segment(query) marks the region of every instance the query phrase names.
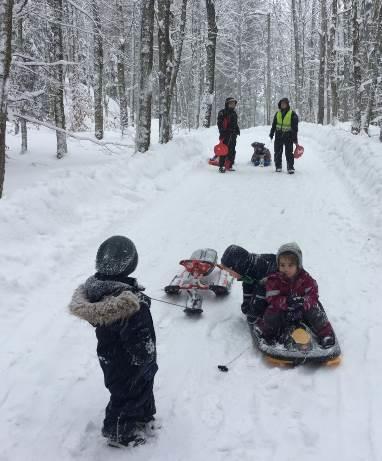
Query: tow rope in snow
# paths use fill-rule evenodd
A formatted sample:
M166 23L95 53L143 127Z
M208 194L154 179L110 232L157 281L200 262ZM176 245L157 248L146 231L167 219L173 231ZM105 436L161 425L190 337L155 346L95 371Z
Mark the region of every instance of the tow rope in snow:
M223 372L228 372L229 370L228 365L230 365L233 363L243 355L251 346L249 345L237 355L233 358L225 365L218 365L218 369ZM146 295L150 300L155 301L162 303L171 305L185 309L187 309L187 306L159 299Z
M251 346L252 345L248 345L247 347L232 359L225 365L218 365L218 369L223 372L228 372L229 370L228 365L230 365L233 363L243 355Z
M186 305L181 305L176 303L165 301L160 299L154 298L150 296L146 295L147 296L153 301L157 301L158 302L167 304L183 308L184 309L188 308L187 307Z

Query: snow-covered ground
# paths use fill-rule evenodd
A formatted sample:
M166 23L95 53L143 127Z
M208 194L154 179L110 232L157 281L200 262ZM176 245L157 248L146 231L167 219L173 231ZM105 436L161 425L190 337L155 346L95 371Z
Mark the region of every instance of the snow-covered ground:
M305 147L304 157L296 162L296 175L275 174L272 168L256 169L249 164L251 141L267 141L268 128L261 127L244 131L238 142L237 172L223 175L205 164L216 138L216 129L181 134L168 146L156 146L145 156L122 150L104 151L85 142L70 141L71 155L59 162L54 157L54 135L43 130L31 132L31 153L20 157L17 138L8 136L9 152L5 198L0 201L0 280L1 302L0 343L0 461L90 460L175 461L290 461L298 459L306 461L382 461L382 385L380 287L382 278L381 243L382 145L365 138L361 140L341 131L302 123L300 141ZM295 239L303 249L305 266L318 281L322 300L338 335L345 356L339 368L313 368L279 369L268 366L252 347L249 332L240 311L241 287L237 283L230 296L222 301L206 296L202 319L187 319L181 309L154 302L152 308L158 339L159 370L155 390L159 420L163 426L158 435L142 447L120 451L108 448L100 435L104 407L108 399L95 353L96 341L92 327L70 316L65 309L74 288L92 273L95 254L101 240L113 234L125 234L135 241L141 258L136 275L152 297L165 297L162 290L178 268L177 262L199 247L213 247L221 254L228 244L237 243L255 252L275 252L280 244ZM248 347L226 375L219 372L216 365L227 361Z

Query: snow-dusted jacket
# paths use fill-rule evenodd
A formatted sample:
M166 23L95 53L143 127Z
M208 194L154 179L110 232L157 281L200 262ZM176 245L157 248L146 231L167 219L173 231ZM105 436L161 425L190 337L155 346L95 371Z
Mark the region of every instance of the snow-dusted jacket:
M95 327L98 341L97 352L100 364L104 373L106 387L113 393L123 394L130 391L135 386L143 386L143 382L152 380L158 368L156 361L156 337L150 310L150 299L140 292L135 279L127 278L124 282L112 280L101 280L96 274L75 290L69 309L72 314L87 321Z
M304 297L304 310L308 310L317 305L319 296L318 293L318 286L315 280L302 268L297 275L292 279L287 278L282 272L276 272L269 275L266 280L266 299L269 305L269 307L278 310L286 310L288 306L288 298L293 297Z
M238 117L236 111L227 107L226 107L218 112L217 123L219 131L219 136L227 142L230 137L240 135L240 129L238 125Z

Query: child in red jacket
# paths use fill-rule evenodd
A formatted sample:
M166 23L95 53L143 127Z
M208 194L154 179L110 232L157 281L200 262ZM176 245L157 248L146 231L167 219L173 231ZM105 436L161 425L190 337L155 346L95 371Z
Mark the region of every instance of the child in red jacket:
M282 246L277 253L278 272L269 275L266 279L266 298L268 305L263 317L258 323L259 331L266 340L277 338L288 323L301 319L317 336L321 346L327 349L335 344L335 336L331 325L322 306L319 302L318 287L316 281L303 269L301 248L295 243L290 243Z

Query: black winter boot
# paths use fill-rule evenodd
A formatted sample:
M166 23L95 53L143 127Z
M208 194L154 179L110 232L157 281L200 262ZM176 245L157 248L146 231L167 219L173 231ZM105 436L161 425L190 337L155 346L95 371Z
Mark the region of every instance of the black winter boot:
M335 340L334 336L330 335L319 339L320 344L322 348L327 349L335 345Z

